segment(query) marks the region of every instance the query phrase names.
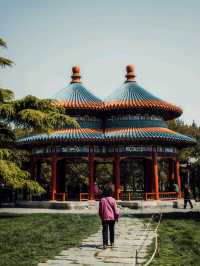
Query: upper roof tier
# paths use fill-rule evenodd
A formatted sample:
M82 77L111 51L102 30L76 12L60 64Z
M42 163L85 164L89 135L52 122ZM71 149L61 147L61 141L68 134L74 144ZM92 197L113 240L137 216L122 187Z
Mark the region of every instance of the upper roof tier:
M182 109L174 105L160 99L147 91L139 85L137 83L135 80L135 67L132 65L128 65L126 68L127 72L126 77L127 78L124 84L118 89L113 92L110 96L105 99L104 104L106 110L131 110L137 113L144 113L142 114L148 113L160 116L167 120L173 119L180 116L182 113Z
M166 120L170 120L179 117L182 113L182 109L173 104L164 101L147 91L139 85L135 80L135 67L132 65L128 65L126 68L127 71L125 83L118 89L113 92L110 96L106 98L104 102L100 99L91 93L81 82L80 67L76 66L72 68L72 72L71 81L65 88L61 90L53 97L56 101L56 105L62 106L68 109L76 110L77 109L101 110L115 112L120 110L123 112L131 112L135 114L150 114L162 117Z
M81 82L80 67L76 66L72 68L72 74L71 79L72 77L71 83L70 83L64 88L54 95L53 97L56 101L56 105L63 106L66 108L71 109L98 109L102 108L102 101L91 93Z

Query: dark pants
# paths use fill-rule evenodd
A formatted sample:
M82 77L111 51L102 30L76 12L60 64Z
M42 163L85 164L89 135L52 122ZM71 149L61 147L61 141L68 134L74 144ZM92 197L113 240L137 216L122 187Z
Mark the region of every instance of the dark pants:
M102 227L103 225L102 231L103 241L103 245L108 245L108 230L109 228L110 243L113 244L114 242L114 228L115 222L114 220L111 220L107 221L102 221Z
M191 208L193 208L193 207L192 203L190 199L185 198L184 201L184 208L188 207L187 206L188 201L189 203Z

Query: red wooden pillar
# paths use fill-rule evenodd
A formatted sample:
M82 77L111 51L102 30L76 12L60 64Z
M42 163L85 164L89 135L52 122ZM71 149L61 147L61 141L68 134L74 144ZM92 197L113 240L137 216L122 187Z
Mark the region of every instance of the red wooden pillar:
M94 155L93 153L89 153L88 159L89 165L89 196L90 200L94 200L95 196L94 198Z
M51 160L51 200L55 200L56 198L56 180L57 166L56 168L57 164L57 159L55 155L54 155Z
M153 169L154 184L155 186L155 194L156 200L159 200L159 190L158 175L158 164L156 151L155 153L154 151L152 155Z
M115 154L114 159L114 169L115 185L115 196L116 200L119 200L120 186L120 156L119 154Z
M180 171L180 164L178 159L176 159L176 168L175 166L176 170L176 178L178 187L179 195L179 199L181 196L181 186Z

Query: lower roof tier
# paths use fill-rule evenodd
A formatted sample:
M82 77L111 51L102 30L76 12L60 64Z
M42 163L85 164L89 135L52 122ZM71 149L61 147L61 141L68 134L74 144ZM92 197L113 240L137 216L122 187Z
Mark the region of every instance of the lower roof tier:
M117 142L146 143L154 144L155 143L166 143L183 146L192 145L196 143L195 139L182 134L178 133L167 128L158 127L142 128L130 127L126 128L106 129L105 131L94 129L83 128L75 129L67 129L54 131L49 134L42 134L31 136L25 137L18 140L18 144L35 144L48 143L77 142L77 143L84 142L96 143L97 142L112 142L117 145Z

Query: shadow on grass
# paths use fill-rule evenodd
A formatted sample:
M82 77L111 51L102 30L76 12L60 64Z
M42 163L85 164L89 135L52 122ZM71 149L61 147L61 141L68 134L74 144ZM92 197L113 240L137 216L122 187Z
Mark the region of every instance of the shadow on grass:
M7 219L12 218L12 219L15 218L19 218L25 216L23 214L19 214L9 213L0 213L0 219L2 219L7 218L5 219L9 218Z

